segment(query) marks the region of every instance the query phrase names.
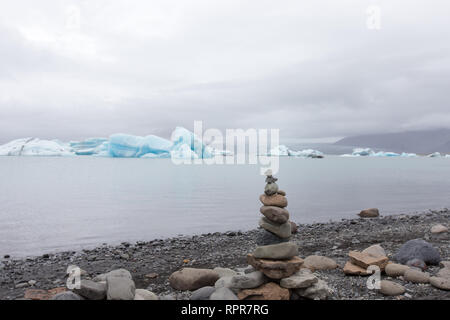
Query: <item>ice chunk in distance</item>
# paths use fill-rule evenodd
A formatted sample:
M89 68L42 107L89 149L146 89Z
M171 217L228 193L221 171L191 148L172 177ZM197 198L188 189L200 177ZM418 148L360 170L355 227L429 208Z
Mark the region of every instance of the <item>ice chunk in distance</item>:
M95 155L106 154L108 149L108 139L104 138L89 138L82 141L74 141L70 142L70 146L71 146L76 155Z
M35 138L25 138L23 139L18 139L10 142L4 145L0 146L0 155L9 156L70 156L74 155L71 148L67 145L59 141L55 140L43 140Z
M153 154L157 155L162 154L168 154L171 150L173 146L172 142L166 139L157 136L151 135L144 137L125 134L115 134L110 136L108 147L109 148L109 152L112 157L124 157L126 158L141 157L146 154Z
M181 147L182 145L186 145L200 158L210 158L214 155L212 151L213 149L206 146L199 137L192 132L182 127L176 127L176 129L172 132L171 139L174 145L174 150L176 154L180 155L187 150L184 149L187 147ZM181 153L179 153L180 149L178 148L182 148Z
M177 159L198 159L199 157L191 148L188 144L179 144L181 145L176 145L176 146L170 153L171 157Z
M433 153L428 155L427 157L441 157L442 156L440 152L435 152Z
M369 156L373 154L374 154L373 150L369 148L354 148L352 154L354 156Z
M278 145L278 146L273 148L270 150L268 155L271 156L288 156L290 155L290 151L287 146L283 145Z

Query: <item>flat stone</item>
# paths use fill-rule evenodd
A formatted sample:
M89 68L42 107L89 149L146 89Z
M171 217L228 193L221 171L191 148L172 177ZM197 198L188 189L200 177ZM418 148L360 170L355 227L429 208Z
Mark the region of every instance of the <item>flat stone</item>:
M280 207L282 208L287 207L288 203L286 197L279 194L277 194L270 196L264 194L260 196L260 201L266 206L275 206Z
M257 288L251 289L247 289L243 290L238 293L238 298L241 300L289 300L290 296L289 290L281 287L277 284L273 282L269 282Z
M376 208L369 208L371 209L366 209L361 211L358 215L363 218L369 218L378 217L379 215L379 210Z
M51 300L82 300L84 299L80 296L70 291L65 291L67 292L62 292L57 294L50 299Z
M107 280L107 300L134 300L135 296L135 285L134 281L128 278L123 276L108 276L106 280Z
M195 290L207 286L213 286L219 278L219 274L210 269L184 268L180 270L173 273L169 278L169 282L172 288L183 291L188 290Z
M222 287L217 289L216 289L214 293L211 294L210 299L211 300L238 300L238 298L235 293L228 288L224 287Z
M290 237L286 238L281 238L274 234L262 228L256 230L255 240L256 244L260 246L276 244L286 242L290 241Z
M101 274L93 278L93 281L100 282L105 282L108 276L125 277L131 280L132 280L132 276L130 272L128 270L124 269L117 269L107 273Z
M437 277L431 277L429 281L431 285L439 289L444 290L450 290L450 280L449 278Z
M367 268L363 268L350 262L351 261L346 261L348 262L344 265L343 272L347 275L351 275L366 276L372 274L372 273L367 271Z
M254 258L271 259L288 259L298 255L298 246L291 242L286 242L277 244L270 245L257 247L253 253Z
M211 295L215 292L216 288L211 286L207 286L202 288L201 288L194 291L191 296L190 299L191 300L209 300Z
M390 263L386 265L385 269L385 273L389 276L394 277L403 276L405 272L409 269L409 267L405 265L393 263Z
M303 260L297 256L287 260L276 260L260 259L256 258L251 254L247 254L247 262L256 269L264 273L268 277L272 279L280 279L288 277L294 274L299 271L303 263Z
M436 225L432 226L431 231L432 234L435 234L446 233L448 232L448 228L445 226L441 224Z
M148 290L142 289L136 289L135 292L134 300L159 300L159 297L154 293Z
M245 289L254 288L258 287L267 282L267 279L263 273L259 271L255 271L250 273L237 275L230 277L225 277L218 280L215 284L215 288L226 287L234 291L239 291L235 289Z
M48 289L50 290L32 289L28 289L26 290L24 295L24 299L29 300L49 300L56 295L63 292L65 292L68 290L64 287L57 287L59 288Z
M314 271L319 270L331 270L337 268L337 263L332 259L324 256L312 255L305 258L304 261L303 267L305 267L309 269L314 272Z
M107 291L107 287L106 283L102 282L96 282L89 280L81 280L80 283L80 288L76 289L78 288L73 289L74 292L79 295L89 300L105 300Z
M220 278L228 276L232 276L237 275L237 272L229 268L228 268L217 267L212 270L215 272L219 275L219 279Z
M416 258L423 261L427 264L436 265L441 261L441 257L439 251L430 244L422 239L416 239L408 241L402 245L394 257L394 260L402 264L405 264L409 261Z
M261 214L262 214L268 219L273 222L278 224L282 224L286 223L289 219L289 213L286 209L274 206L262 206L260 209Z
M429 274L422 272L418 270L413 269L409 268L411 269L406 270L403 277L404 277L404 280L414 283L429 283L430 279L430 278Z
M327 299L327 297L331 294L331 290L328 286L326 282L320 279L315 283L311 286L307 288L295 289L296 294L302 297L315 300L322 300Z
M380 281L380 290L378 291L384 295L390 296L394 296L401 295L405 293L405 288L401 285L392 281L385 280L381 280L383 281Z
M384 270L384 268L388 262L388 258L385 256L379 257L375 257L367 253L360 252L356 251L350 251L348 255L352 264L357 265L365 269L367 269L370 265L374 265L378 266L382 270Z
M280 282L280 286L284 288L290 289L301 288L305 288L309 287L315 283L318 282L318 279L309 269L303 268L298 271L298 272L291 276L283 279Z
M387 256L385 250L379 244L375 244L363 250L362 253L366 253L374 257L383 257Z
M273 233L274 234L281 238L290 238L291 236L291 226L289 222L279 225L280 224L275 224L266 218L262 217L259 222L259 225L266 230Z

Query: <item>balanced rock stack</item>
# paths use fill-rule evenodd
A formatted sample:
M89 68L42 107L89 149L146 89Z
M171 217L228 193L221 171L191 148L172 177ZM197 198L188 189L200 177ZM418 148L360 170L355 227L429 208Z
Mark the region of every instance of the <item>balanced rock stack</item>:
M285 209L287 205L286 192L279 190L276 182L278 179L272 176L271 170L266 171L266 180L265 193L259 197L263 205L260 210L262 216L258 224L262 227L260 236L256 240L258 246L252 254L248 254L247 259L248 263L256 269L265 274L268 278L277 280L289 277L299 271L302 264L303 260L298 257L298 246L294 243L289 241L291 237L291 224L289 220L289 212Z

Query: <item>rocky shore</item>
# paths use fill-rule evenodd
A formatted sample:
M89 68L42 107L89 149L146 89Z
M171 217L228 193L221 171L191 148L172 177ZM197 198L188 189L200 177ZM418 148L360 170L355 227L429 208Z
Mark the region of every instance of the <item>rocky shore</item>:
M130 272L136 288L148 290L158 295L160 299L190 299L192 291L180 291L172 288L169 281L170 275L183 268L198 268L213 269L217 267L228 268L245 273L248 267L247 254L256 249L263 230L260 228L245 232L234 231L154 240L148 242L124 243L118 246L101 246L92 250L84 250L80 252L65 252L18 260L2 257L0 264L0 299L19 299L30 298L30 292L34 294L31 298L48 298L66 285L67 268L72 265L78 266L85 271L84 277L93 279L100 274L122 268ZM313 270L313 275L326 283L329 289L328 299L450 299L450 291L440 289L429 283L430 276L445 275L448 270L437 265L427 265L425 280L421 281L422 274L417 274L418 269L414 268L405 276L405 270L397 277L382 273L381 279L389 281L389 289L394 291L400 289L390 282L400 285L404 290L392 296L368 288L366 284L368 277L345 274L343 268L351 261L358 262L358 255L366 248L378 244L384 249L387 258L391 260L403 245L411 239L423 239L434 247L439 253L443 261L450 261L450 236L448 231L436 233L437 225L449 226L450 210L444 209L416 214L347 219L337 222L298 225L298 232L292 235L290 241L298 245L299 257L304 260L304 264L315 264L314 258L304 259L310 256L323 256L335 261L338 267L327 270ZM381 259L384 267L387 259ZM349 258L351 250L353 255Z

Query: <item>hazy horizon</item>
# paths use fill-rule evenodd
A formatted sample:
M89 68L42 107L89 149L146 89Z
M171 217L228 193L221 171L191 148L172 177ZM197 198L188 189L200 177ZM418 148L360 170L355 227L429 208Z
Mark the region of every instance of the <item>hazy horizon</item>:
M281 144L329 142L355 135L449 128L450 114L447 95L450 72L450 43L442 40L450 38L449 2L441 0L430 3L424 0L402 1L345 1L320 0L310 4L292 0L276 1L189 1L173 0L155 1L93 0L87 1L57 0L41 0L38 5L30 0L3 3L0 15L0 144L22 137L36 137L44 139L78 140L90 137L104 137L120 132L141 135L153 134L168 137L176 125L192 129L195 120L203 120L205 128L279 128ZM370 27L368 23L373 16L373 5L380 10L378 25Z

